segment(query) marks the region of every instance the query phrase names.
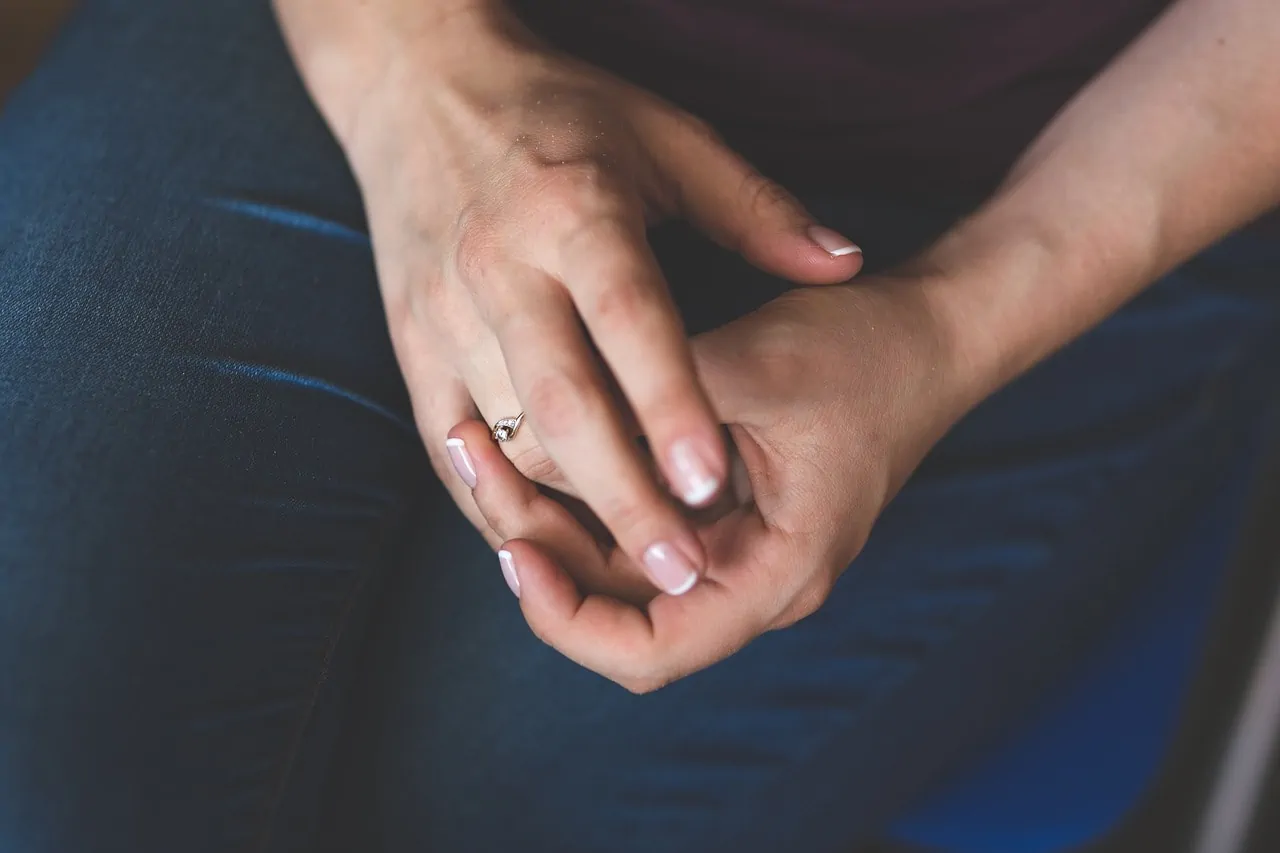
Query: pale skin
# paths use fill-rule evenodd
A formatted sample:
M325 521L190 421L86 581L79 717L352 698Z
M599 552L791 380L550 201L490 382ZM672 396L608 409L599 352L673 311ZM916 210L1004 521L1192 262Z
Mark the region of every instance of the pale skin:
M862 262L852 242L817 226L799 205L719 142L701 123L640 89L544 47L497 3L406 0L284 2L277 7L314 96L343 144L364 192L390 331L428 449L439 459L450 427L478 414L489 423L525 411L527 425L507 447L524 473L578 494L635 562L664 555L653 581L666 590L686 588L707 566L704 545L672 496L695 508L705 504L724 486L729 464L717 417L697 376L686 336L646 238L647 223L674 216L685 217L767 270L804 284L836 283L852 277ZM636 434L644 433L670 489L660 486L634 444ZM456 496L482 530L486 527L464 489ZM629 407L614 405L613 381Z
M463 509L504 555L518 582L521 608L535 633L569 657L636 692L650 691L730 655L762 632L790 624L818 608L885 506L933 444L975 404L1112 313L1159 276L1280 203L1280 7L1271 0L1181 0L1074 99L1029 148L992 199L909 265L890 274L842 285L861 265L857 252L829 253L830 240L787 195L757 177L693 120L611 78L546 53L493 4L452 0L276 0L277 7L309 87L347 150L366 195L393 336L429 449ZM685 344L642 238L646 219L683 215L770 272L803 284L836 284L792 291L763 310ZM710 436L716 422L728 423L750 471L755 503L701 529L694 529L648 473L626 437L646 432L677 497L679 475L666 454L679 436L698 435L718 484L725 476L724 448ZM638 423L614 407L603 380L587 379L591 353L504 334L494 317L527 310L570 339L520 291L530 279L509 255L557 249L525 262L560 282L559 304L577 312L593 335L637 321L646 333L600 349ZM603 121L630 141L606 150L604 171L547 207L527 197L548 164L596 162L601 155L569 131L605 101ZM505 228L485 233L484 272L458 286L467 299L416 282L449 280L465 237L455 230L481 198L505 216ZM687 549L699 581L683 595L635 596L635 583L647 547L659 540ZM592 91L616 85L602 101L559 93L552 102L574 101L547 142L570 148L525 158L529 93ZM619 544L600 544L561 503L537 491L534 479L576 493L605 522ZM510 414L541 401L509 460L478 420ZM488 328L451 353L420 324L428 301L458 328ZM529 400L537 370L561 371L599 392L585 401L567 398L563 381ZM474 490L441 461L445 434L463 442L474 474ZM571 227L584 211L604 210L626 229L585 235ZM477 67L495 68L496 90L461 82ZM510 162L474 142L522 154L510 171L491 164ZM628 377L618 365L640 352L646 368ZM601 421L586 438L575 424L584 414ZM599 281L632 282L610 296ZM620 167L620 151L642 152ZM411 130L417 146L396 141Z

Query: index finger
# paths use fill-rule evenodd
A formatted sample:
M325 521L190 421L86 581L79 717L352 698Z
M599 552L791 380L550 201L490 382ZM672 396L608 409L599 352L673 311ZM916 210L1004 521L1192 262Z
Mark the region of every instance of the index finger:
M529 540L510 540L503 547L511 556L523 592L519 603L534 634L565 656L637 693L652 691L732 655L770 627L793 597L772 567L794 565L782 557L760 519L753 515L741 535L741 553L752 555L749 563L717 571L683 596L660 595L645 610L604 595L583 595L574 583L539 546Z
M729 464L719 422L697 375L688 338L659 264L649 247L642 219L603 218L571 233L548 263L550 273L563 283L593 341L634 412L672 491L690 508L708 504L724 486Z

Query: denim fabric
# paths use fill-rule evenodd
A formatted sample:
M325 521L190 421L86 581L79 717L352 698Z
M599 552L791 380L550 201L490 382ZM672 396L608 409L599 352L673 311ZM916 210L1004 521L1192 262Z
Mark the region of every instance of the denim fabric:
M1186 265L1099 329L991 400L955 429L905 489L820 614L656 695L636 698L565 661L530 636L487 548L455 509L426 463L386 333L357 189L289 64L266 4L255 0L89 0L40 69L0 116L0 850L27 853L291 851L840 851L870 836L941 769L974 751L1083 649L1153 564L1168 526L1182 523L1276 386L1278 247L1241 235ZM781 287L678 227L652 236L692 327L705 328L748 310ZM918 210L886 199L814 198L815 209L885 263L941 230L956 209Z

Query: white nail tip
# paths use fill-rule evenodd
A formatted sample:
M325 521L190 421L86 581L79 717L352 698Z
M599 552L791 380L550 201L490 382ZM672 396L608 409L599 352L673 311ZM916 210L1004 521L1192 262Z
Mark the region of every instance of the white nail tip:
M686 582L680 586L674 589L668 590L668 594L675 596L680 596L691 590L698 581L698 576L696 573L690 575Z
M833 257L840 257L857 253L861 253L861 249L856 246L850 246L842 248L833 251L829 251L829 254Z
M503 576L511 591L518 599L521 595L521 585L515 569L513 556L509 550L502 549L497 552Z
M684 439L674 443L669 452L675 483L685 504L692 507L697 507L708 501L719 489L719 481L706 466L691 441Z
M446 446L453 447L461 447L465 446L465 441L459 438L448 438L446 441Z
M689 506L696 507L708 501L718 491L719 485L716 480L702 479L692 485L682 496L683 501Z

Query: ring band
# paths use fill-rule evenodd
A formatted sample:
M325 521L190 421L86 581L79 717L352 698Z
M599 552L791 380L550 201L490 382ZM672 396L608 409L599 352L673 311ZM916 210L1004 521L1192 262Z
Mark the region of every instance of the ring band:
M495 422L492 428L491 435L494 440L500 443L508 441L514 438L524 418L523 410L519 415L513 418L503 418Z

